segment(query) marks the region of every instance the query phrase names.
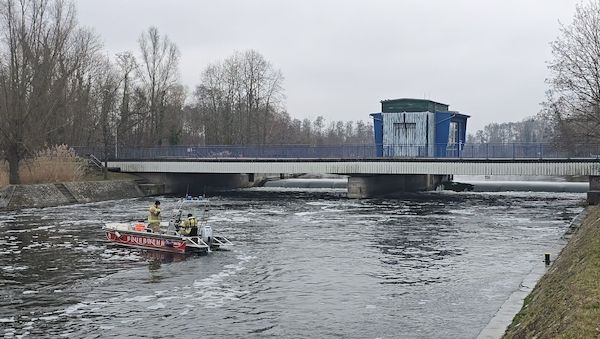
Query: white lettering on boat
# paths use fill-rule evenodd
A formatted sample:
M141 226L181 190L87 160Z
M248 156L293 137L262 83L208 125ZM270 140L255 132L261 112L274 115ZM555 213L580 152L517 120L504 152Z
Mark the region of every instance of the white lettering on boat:
M179 250L185 250L185 242L180 241L176 240L167 240L158 238L148 237L126 234L118 234L110 232L111 233L107 233L107 238L110 240L123 243L127 243L133 245L158 248L173 248Z

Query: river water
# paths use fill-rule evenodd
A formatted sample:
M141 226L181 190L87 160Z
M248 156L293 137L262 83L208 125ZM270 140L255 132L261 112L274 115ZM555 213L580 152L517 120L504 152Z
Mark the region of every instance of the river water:
M117 222L144 218L152 199L136 199L11 212L0 214L0 335L7 337L168 337L193 338L203 337L380 338L474 338L535 265L542 265L543 253L559 244L572 219L582 210L581 202L585 195L560 193L430 193L385 199L349 200L341 190L254 189L211 196L209 220L215 231L228 236L236 244L232 250L191 257L164 255L108 245L101 228L104 222ZM175 206L177 198L163 197L163 211Z

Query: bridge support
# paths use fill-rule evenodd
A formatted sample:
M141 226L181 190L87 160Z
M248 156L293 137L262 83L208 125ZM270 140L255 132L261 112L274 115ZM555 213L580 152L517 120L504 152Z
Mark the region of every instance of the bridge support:
M434 190L441 182L449 180L450 175L438 175L420 174L418 175L365 175L361 176L353 175L348 177L348 184L347 186L349 198L366 198L378 196L396 192L412 192Z
M594 176L590 175L589 178L589 189L587 195L587 200L588 204L593 205L595 205L600 204L600 176Z
M199 195L222 189L229 189L252 186L252 182L248 179L255 179L246 174L225 174L203 173L137 173L138 176L144 178L149 182L155 184L159 184L164 186L164 192L161 194L185 194L186 192L191 195Z

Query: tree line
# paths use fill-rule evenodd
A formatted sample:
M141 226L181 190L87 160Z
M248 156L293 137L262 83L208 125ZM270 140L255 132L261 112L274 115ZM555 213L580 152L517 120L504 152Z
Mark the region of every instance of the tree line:
M486 126L481 130L469 136L469 142L543 142L554 143L558 148L574 149L584 144L600 144L600 0L587 1L577 5L571 24L561 24L558 37L551 44L552 59L548 63L550 75L546 80L548 88L541 110L535 117L528 118L523 121L497 124L493 123Z
M294 118L286 111L282 72L255 50L236 52L222 61L208 65L201 72L201 81L190 95L179 79L179 60L181 56L177 45L155 27L150 27L140 35L135 50L108 56L98 35L78 24L75 4L69 1L57 0L0 0L0 157L8 162L10 183L19 183L18 168L20 163L45 145L64 144L82 146L101 146L106 157L115 146L154 146L184 144L306 144L369 143L373 140L370 122L353 122L335 121L327 123L323 117L301 120Z
M467 139L467 143L493 143L497 144L504 143L545 143L552 142L554 138L554 134L553 127L549 121L539 116L529 117L517 122L491 123L487 125L482 129L477 131L473 134L469 133Z

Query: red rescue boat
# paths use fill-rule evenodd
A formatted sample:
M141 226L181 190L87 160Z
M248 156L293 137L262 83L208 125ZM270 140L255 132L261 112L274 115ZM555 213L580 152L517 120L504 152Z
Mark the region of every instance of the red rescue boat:
M178 226L183 212L181 208L185 202L189 201L193 202L198 200L187 199L180 203L169 222L161 222L161 227L159 232L155 233L151 231L147 224L142 222L128 223L109 223L105 224L104 228L107 240L114 244L129 247L175 253L203 253L233 245L228 239L223 236L214 235L211 227L206 224L206 208L201 219L203 226L199 225L197 234L186 236L178 233Z
M108 224L105 226L106 238L110 241L114 243L130 247L163 251L177 253L186 253L187 241L184 237L179 236L136 231L121 226L121 225L128 226L127 224Z

